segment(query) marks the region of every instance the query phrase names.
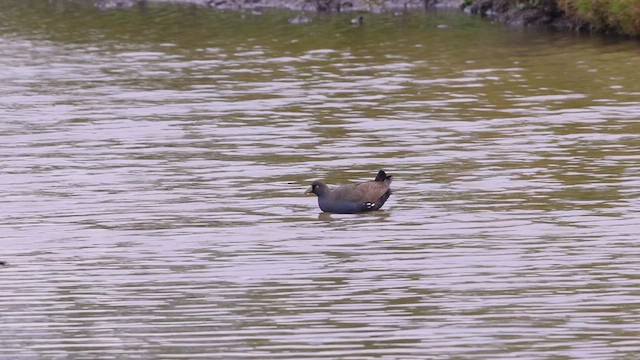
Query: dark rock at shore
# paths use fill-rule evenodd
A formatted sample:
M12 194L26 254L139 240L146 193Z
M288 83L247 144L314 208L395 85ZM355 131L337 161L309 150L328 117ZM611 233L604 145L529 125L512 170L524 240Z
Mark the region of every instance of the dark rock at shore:
M585 30L586 24L579 20L567 16L563 10L559 8L555 0L526 0L513 2L513 0L475 0L465 9L473 14L492 17L511 26L522 27L541 27L577 31L581 31Z

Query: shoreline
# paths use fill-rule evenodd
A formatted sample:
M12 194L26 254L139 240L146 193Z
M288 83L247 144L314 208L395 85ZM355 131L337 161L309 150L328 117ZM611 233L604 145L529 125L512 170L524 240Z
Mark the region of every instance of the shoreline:
M359 12L381 13L387 11L432 9L461 9L464 0L96 0L96 6L101 9L130 8L152 2L157 3L171 3L191 5L223 10L252 10L270 8L296 11L326 13Z
M377 13L406 10L455 9L479 16L492 18L509 26L519 28L533 27L580 33L596 33L634 38L640 37L640 18L637 22L634 15L625 17L626 23L612 15L604 8L594 11L586 12L570 0L513 0L95 0L95 6L102 10L143 6L151 2L184 4L222 10L250 11L270 8L304 12L327 13L338 13L361 12ZM601 1L620 1L618 0L597 0ZM605 22L602 18L609 19Z

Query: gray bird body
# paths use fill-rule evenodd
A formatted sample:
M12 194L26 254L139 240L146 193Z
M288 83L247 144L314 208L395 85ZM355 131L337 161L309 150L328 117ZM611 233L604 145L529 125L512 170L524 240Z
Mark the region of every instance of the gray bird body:
M311 188L306 193L315 193L318 197L318 203L321 210L325 212L334 213L356 213L381 209L384 204L391 194L390 184L392 180L392 176L387 176L385 172L381 170L377 173L376 180L341 186L332 190L325 184L321 181L314 181Z

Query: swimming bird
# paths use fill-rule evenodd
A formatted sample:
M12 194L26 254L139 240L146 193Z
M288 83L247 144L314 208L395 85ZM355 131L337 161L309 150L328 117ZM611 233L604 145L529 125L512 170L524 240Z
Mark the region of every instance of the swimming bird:
M364 24L364 16L358 16L352 19L351 18L351 23L355 25L360 25L360 26Z
M319 180L314 181L311 186L305 193L309 194L312 193L316 194L318 198L318 205L323 212L336 213L357 213L380 209L384 204L391 194L390 185L392 181L392 176L389 176L381 169L376 176L375 180L353 184L344 185L332 190L323 182Z

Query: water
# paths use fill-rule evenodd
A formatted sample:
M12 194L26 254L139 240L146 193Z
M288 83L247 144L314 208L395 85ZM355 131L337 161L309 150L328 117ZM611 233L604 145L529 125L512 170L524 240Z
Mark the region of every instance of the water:
M4 1L0 1L0 228L3 260L9 265L0 269L0 358L217 358L364 359L634 358L640 352L639 203L640 85L635 78L640 62L637 43L534 31L515 31L458 13L366 15L364 27L352 26L348 15L313 17L311 24L289 25L290 13L267 11L263 15L209 10L168 4L101 12L84 2ZM302 195L312 180L323 179L334 185L373 178L379 168L395 176L394 193L381 212L354 215L321 215L314 198Z

